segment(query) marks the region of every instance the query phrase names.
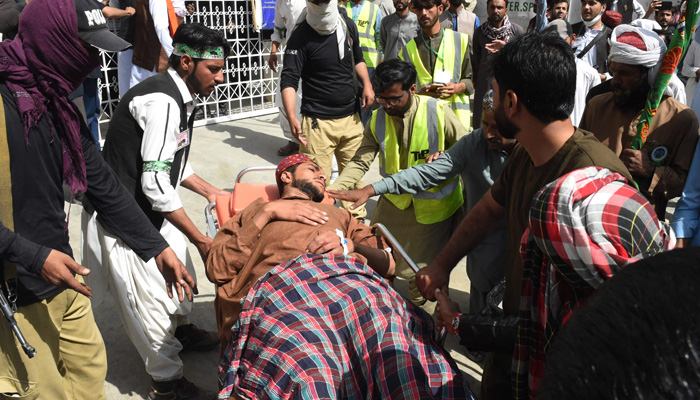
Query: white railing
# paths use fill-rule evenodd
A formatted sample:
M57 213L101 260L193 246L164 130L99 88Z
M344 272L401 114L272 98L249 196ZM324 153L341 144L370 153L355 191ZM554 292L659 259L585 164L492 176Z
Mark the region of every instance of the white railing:
M224 80L207 99L197 99L201 106L197 112L195 126L200 126L277 112L274 99L278 76L270 70L266 62L269 55L271 43L265 31L254 31L251 0L199 0L195 2L195 13L186 17L184 22L199 22L208 27L222 32L231 46L231 55L227 60L224 70ZM102 111L99 119L103 136L119 99L118 86L117 53L102 52L102 75L99 84ZM110 29L116 30L119 25L118 21L110 20Z

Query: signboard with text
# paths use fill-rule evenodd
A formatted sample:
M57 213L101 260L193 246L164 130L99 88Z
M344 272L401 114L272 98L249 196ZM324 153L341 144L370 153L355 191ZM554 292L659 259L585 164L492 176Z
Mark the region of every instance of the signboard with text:
M513 0L508 2L508 14L510 21L526 28L531 18L535 17L535 4L534 0ZM580 0L569 0L569 16L568 20L572 25L581 21L580 13L581 5ZM479 0L474 10L474 12L479 18L482 23L486 21L488 17L486 1ZM652 0L638 0L638 2L646 11L651 1ZM678 0L671 0L675 6L681 2ZM548 0L548 4L551 3L552 0Z
M262 16L263 18L262 29L274 29L275 0L262 0Z
M508 2L508 16L511 22L519 25L525 28L527 27L529 20L535 16L534 9L535 11L535 5L533 1L529 0L513 0ZM488 17L486 3L485 1L479 1L475 7L474 12L479 18L482 23L486 22Z

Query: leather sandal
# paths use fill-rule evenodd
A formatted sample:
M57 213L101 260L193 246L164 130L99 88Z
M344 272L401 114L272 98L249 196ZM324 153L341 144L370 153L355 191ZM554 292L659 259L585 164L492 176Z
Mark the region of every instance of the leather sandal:
M299 144L295 142L291 141L290 141L283 147L279 148L277 152L278 156L285 157L299 152Z

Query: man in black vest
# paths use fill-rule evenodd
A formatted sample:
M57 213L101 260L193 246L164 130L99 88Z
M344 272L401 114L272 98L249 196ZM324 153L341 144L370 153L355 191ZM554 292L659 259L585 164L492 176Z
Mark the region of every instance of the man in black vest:
M202 258L206 260L212 240L200 232L184 211L178 192L180 184L212 201L221 191L194 174L187 161L191 141L194 116L194 93L207 98L223 79L222 69L231 48L220 34L199 24L181 25L173 39L174 47L169 69L135 86L126 93L115 110L102 154L153 224L170 244L193 276L195 275L184 235L197 247ZM133 256L131 248L106 230L100 217L91 219L87 238L96 237L98 242L91 246L101 257L110 290L117 300L121 317L130 338L145 362L146 371L152 376L152 389L148 399L163 399L200 398L204 393L184 378L182 362L178 354L183 350L208 350L220 344L218 339L188 323L187 316L191 310L191 305L168 298L163 284L154 279L153 268ZM89 234L95 228L96 235Z

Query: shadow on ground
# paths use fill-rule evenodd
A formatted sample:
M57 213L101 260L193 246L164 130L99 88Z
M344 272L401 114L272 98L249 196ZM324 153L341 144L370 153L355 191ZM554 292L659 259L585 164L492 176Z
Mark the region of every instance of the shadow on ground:
M256 130L253 124L248 127L235 126L220 124L208 126L209 131L220 132L231 136L223 140L222 143L236 148L250 155L254 155L263 159L271 164L276 165L283 159L277 155L277 149L286 145L287 139L267 134L262 130Z
M126 336L126 332L118 315L113 299L109 297L104 303L94 309L95 319L104 339L107 352L108 370L106 381L110 383L124 398L147 398L150 388L151 380L136 349ZM184 364L184 376L199 387L212 391L217 391L217 367L219 350L215 349L207 352L194 352L180 353ZM215 334L215 322L210 320L213 313L213 295L203 295L198 297L194 304L190 317L190 322Z

